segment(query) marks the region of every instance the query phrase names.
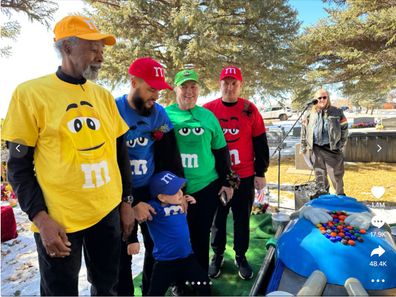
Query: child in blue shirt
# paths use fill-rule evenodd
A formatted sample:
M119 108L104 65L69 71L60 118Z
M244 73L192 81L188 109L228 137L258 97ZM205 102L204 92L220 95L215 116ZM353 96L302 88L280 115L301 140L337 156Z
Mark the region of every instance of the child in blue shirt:
M197 294L206 296L210 295L210 287L208 275L198 263L193 253L191 245L188 225L185 212L182 205L184 203L196 203L195 199L191 196L187 195L183 196L181 189L187 180L179 177L168 171L163 171L152 176L149 183L150 194L153 199L148 202L155 210L157 214L154 216L152 221L147 221L150 234L154 243L153 256L155 261L148 295L155 296L163 296L171 284L178 283L184 283L193 287Z

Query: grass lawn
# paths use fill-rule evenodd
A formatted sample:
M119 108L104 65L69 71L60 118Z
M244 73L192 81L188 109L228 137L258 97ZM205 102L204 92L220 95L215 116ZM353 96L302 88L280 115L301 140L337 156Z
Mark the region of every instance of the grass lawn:
M348 196L353 197L361 201L372 201L377 199L372 195L371 190L372 186L385 187L385 194L378 200L383 201L389 201L396 202L396 163L347 163L345 166L344 185L345 191ZM314 179L314 174L312 171L312 176L305 174L288 173L288 168L294 168L294 157L282 158L281 163L281 184L299 184ZM271 159L271 163L266 175L267 183L277 183L277 159ZM282 195L292 198L294 193L282 191ZM334 193L332 187L330 191Z

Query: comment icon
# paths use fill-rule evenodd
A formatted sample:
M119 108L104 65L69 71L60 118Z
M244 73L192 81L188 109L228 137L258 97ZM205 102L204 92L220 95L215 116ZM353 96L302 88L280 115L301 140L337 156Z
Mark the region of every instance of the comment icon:
M381 228L385 223L385 222L381 216L380 216L377 215L372 218L371 223L372 225L378 228Z

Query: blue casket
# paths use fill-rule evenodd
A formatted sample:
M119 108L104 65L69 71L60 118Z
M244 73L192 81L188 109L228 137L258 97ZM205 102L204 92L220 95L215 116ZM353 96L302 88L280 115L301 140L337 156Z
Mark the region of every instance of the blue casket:
M308 277L314 270L321 270L326 276L329 284L343 285L348 278L353 277L358 279L366 290L384 290L396 287L396 247L391 235L384 227L378 228L371 226L363 236L364 242L358 242L353 246L331 241L323 235L317 227L304 218L296 218L289 223L277 244L277 258L288 268L301 276ZM324 195L307 203L313 207L323 208L332 211L346 211L347 213L370 212L367 207L353 198L333 195ZM376 254L371 255L373 250L380 247L385 251L381 256Z

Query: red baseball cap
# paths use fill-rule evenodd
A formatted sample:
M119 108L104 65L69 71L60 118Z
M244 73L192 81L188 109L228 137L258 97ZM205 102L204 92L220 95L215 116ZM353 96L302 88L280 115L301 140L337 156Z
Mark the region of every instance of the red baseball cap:
M150 57L143 57L137 59L133 61L129 68L128 73L134 76L138 77L142 79L151 87L155 89L160 90L166 89L173 90L173 89L165 80L165 71L161 64L156 61Z
M237 80L242 81L242 74L240 68L233 66L228 66L222 69L220 76L220 80L222 80L227 77L231 77L236 79Z

